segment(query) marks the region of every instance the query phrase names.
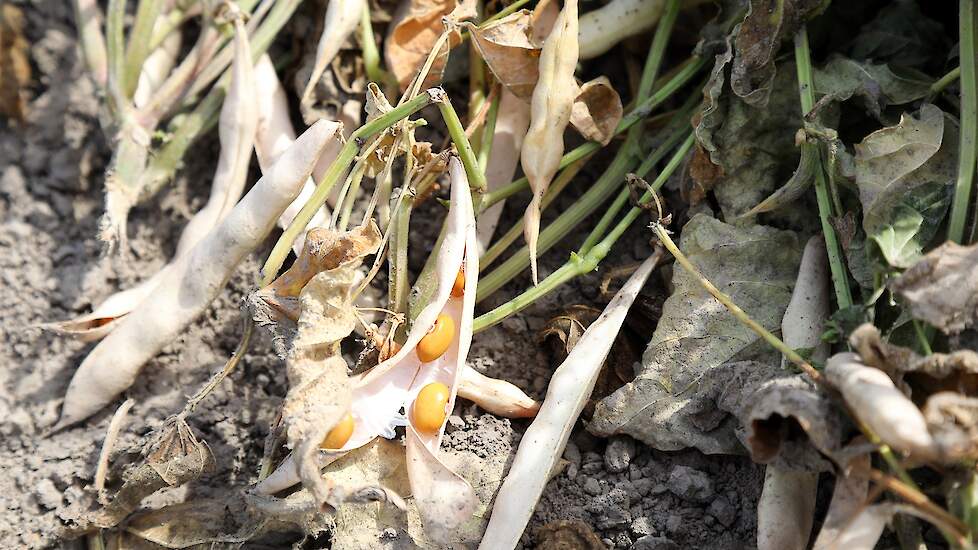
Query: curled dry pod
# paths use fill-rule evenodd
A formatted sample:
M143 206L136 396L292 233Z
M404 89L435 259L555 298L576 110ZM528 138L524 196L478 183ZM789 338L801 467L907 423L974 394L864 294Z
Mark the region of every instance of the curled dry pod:
M661 248L644 262L607 306L602 314L586 331L577 345L554 373L544 401L535 419L523 437L509 472L498 493L480 549L491 550L516 547L548 480L550 474L563 452L570 434L593 389L601 367L619 332L629 308L662 255Z
M151 277L131 288L115 293L101 303L89 314L66 321L41 325L42 328L73 336L85 341L97 340L108 334L122 317L129 313L150 295L178 259L189 251L228 214L241 195L244 186L255 138L258 116L253 99L256 88L255 72L252 64L247 33L239 18L235 21L234 56L231 85L222 107L219 120L219 135L221 150L208 203L188 223L181 235L173 260ZM156 52L163 50L167 46L165 41ZM179 38L179 33L175 31L170 35Z
M301 97L300 103L304 105L308 102L323 72L336 56L343 45L356 29L360 21L365 5L365 0L331 0L328 4L324 17L323 30L318 43L314 65L308 82Z
M285 208L295 199L318 157L330 142L336 140L339 124L321 120L308 129L279 159L218 226L205 236L191 251L179 258L148 297L123 320L84 360L69 384L61 415L55 430L85 419L100 409L132 384L143 365L180 334L207 306L219 294L241 260L264 240Z
M490 378L468 366L461 371L461 378L458 388L458 396L471 401L483 409L493 414L510 418L526 418L535 416L541 405L530 398L520 389L508 381Z
M827 380L838 389L856 417L862 422L885 443L895 450L926 460L934 456L936 448L922 413L913 402L897 389L887 374L880 370L863 365L855 353L840 353L829 358L825 370Z
M525 138L521 154L521 163L533 193L531 201L525 213L524 235L530 252L531 274L535 285L537 280L536 252L540 221L540 210L544 194L557 171L564 151L563 134L570 119L577 89L574 73L578 59L578 34L577 0L567 0L550 34L544 42L539 64L539 77L532 96L530 126Z
M273 64L267 55L263 55L255 66L256 86L255 102L257 106L259 119L255 142L256 155L263 173L271 167L282 153L295 141L295 132L291 122L287 95L278 78ZM279 218L278 225L284 229L289 225L314 192L316 185L312 178L307 178L300 193ZM341 149L342 142L338 140L331 143L323 152L314 171L314 176L320 165L331 165ZM330 213L324 205L308 223L308 228L322 227L329 224ZM293 249L298 255L304 241L304 236L293 243ZM335 194L331 194L327 199L329 206L335 206Z

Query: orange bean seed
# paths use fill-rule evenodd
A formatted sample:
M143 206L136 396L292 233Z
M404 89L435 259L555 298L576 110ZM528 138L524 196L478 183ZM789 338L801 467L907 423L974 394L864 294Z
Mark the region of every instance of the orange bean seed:
M415 399L412 409L412 420L416 429L427 434L437 433L445 421L447 415L446 408L450 395L450 390L444 383L434 382L424 386Z
M451 292L451 296L456 297L461 297L464 295L465 283L465 276L464 265L458 272L455 279Z
M327 449L334 450L342 448L349 440L354 430L355 423L352 414L347 413L333 429L329 433L320 445L321 449Z
M439 315L435 322L429 330L427 334L421 339L416 348L416 353L419 359L423 363L427 363L435 360L442 356L449 347L455 336L455 321L448 315L443 313Z

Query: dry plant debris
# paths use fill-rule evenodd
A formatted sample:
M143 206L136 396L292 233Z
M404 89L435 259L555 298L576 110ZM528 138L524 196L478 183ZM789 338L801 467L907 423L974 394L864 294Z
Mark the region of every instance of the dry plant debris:
M942 5L906 0L884 6L815 1L612 0L599 7L570 0L482 2L475 0L334 0L307 9L297 0L73 1L72 8L91 107L79 117L102 128L108 152L90 142L85 164L98 155L100 211L55 203L62 226L38 232L74 239L92 213L102 215L97 237L111 255L91 280L122 266L144 266L148 249L173 241L173 259L98 296L49 299L67 312L58 323L43 311L14 322L93 342L68 384L58 420L54 401L29 415L0 399L0 412L16 421L0 438L47 449L72 434L106 433L91 484L84 470L36 483L37 504L63 520L59 533L96 549L284 544L284 536L332 548L589 548L756 547L762 550L944 546L970 549L978 535L978 376L974 182L978 148L978 13L972 0ZM35 128L80 94L77 81L56 99L65 80L44 48L62 34L39 29L40 11L18 0L0 7L0 116L0 161L21 142L37 158ZM217 349L211 354L187 353L177 382L161 384L183 397L210 358L226 354L216 331L201 339L194 326L226 323L240 309L246 318L235 353L177 410L152 399L171 348ZM27 227L45 220L36 197L87 197L84 184L51 189L43 170L34 168L28 185L16 160L0 174L0 213ZM65 294L31 266L9 270L13 294ZM30 401L59 389L37 391L15 380L36 355L17 344L11 384ZM30 250L30 261L50 265L95 252L95 239L83 254ZM197 213L184 203L202 178L211 192ZM104 431L96 414L125 394L126 401ZM198 144L215 125L220 153L210 160ZM97 448L74 447L71 459L92 461ZM179 237L159 234L183 216L188 220ZM824 484L835 485L829 509L817 498ZM737 475L725 492L713 487L729 471ZM0 243L22 247L3 224ZM252 149L262 176L250 182ZM141 221L129 243L130 213ZM613 299L609 286L628 277Z

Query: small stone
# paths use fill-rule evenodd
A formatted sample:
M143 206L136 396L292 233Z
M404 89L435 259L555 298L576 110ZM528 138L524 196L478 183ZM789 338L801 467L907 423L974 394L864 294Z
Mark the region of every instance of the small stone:
M590 477L585 480L583 487L584 491L590 495L595 496L599 495L601 492L601 488L598 480L592 477Z
M643 476L641 469L633 464L629 466L629 479L634 482L642 478Z
M595 474L603 470L604 467L602 462L586 462L581 467L581 471L587 474Z
M47 509L52 510L56 509L62 504L62 494L55 485L51 479L42 479L34 488L34 495L39 505Z
M589 452L584 453L583 460L584 463L599 463L603 462L602 455L595 452Z
M707 513L723 525L727 527L731 526L734 522L737 516L737 510L725 497L719 497L712 502L708 508Z
M630 550L679 550L679 546L668 538L649 535L640 538L631 546Z
M464 420L460 416L456 415L450 415L447 420L448 424L453 428L457 430L463 429L466 425Z
M605 530L626 525L631 522L630 505L630 500L626 491L620 487L616 487L605 495L598 497L585 506L585 510L595 516L595 523L598 529Z
M580 451L577 445L573 442L569 441L566 446L563 455L563 457L571 463L579 466L582 460L582 456Z
M681 515L677 514L671 514L667 517L666 524L666 530L671 534L677 534L681 532L683 528L684 521Z
M655 530L649 517L645 516L635 518L631 524L630 529L637 537L642 537L655 534Z
M708 502L713 498L714 492L712 481L704 472L684 466L678 465L672 469L668 482L668 487L670 491L678 497L689 502L704 503Z
M398 533L394 528L388 527L383 530L381 534L381 538L386 540L390 540L398 538Z
M632 482L632 485L637 492L642 496L647 496L651 492L652 488L655 483L652 479L642 478Z
M626 470L635 454L635 443L633 439L627 436L613 436L605 450L604 459L605 466L608 470L615 473L620 473Z
M579 469L577 465L571 462L567 464L566 473L568 479L575 480L579 472Z
M659 483L652 486L651 493L654 495L659 495L668 491L668 487L664 484Z

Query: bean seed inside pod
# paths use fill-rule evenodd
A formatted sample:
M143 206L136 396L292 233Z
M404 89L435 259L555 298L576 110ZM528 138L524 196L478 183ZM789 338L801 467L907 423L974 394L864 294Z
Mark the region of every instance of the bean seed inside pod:
M435 360L442 356L448 348L453 340L455 335L455 321L448 315L443 313L439 315L435 322L429 330L427 334L421 339L416 348L416 352L419 359L422 363L427 363Z
M416 429L424 433L432 434L437 433L445 421L447 414L446 409L450 396L450 390L444 383L434 382L424 386L415 399L412 409L412 420Z
M342 448L349 440L354 430L355 424L352 414L347 413L333 429L329 433L320 445L322 449L336 450Z

